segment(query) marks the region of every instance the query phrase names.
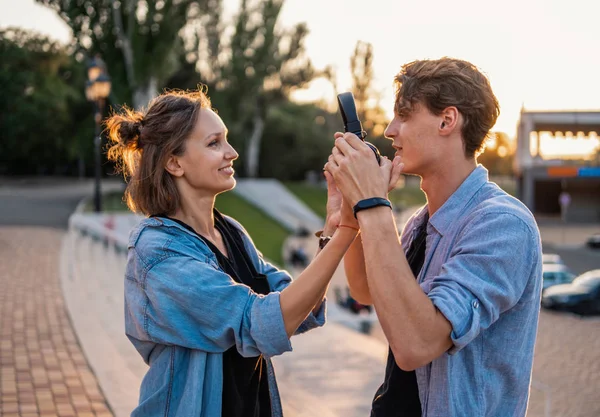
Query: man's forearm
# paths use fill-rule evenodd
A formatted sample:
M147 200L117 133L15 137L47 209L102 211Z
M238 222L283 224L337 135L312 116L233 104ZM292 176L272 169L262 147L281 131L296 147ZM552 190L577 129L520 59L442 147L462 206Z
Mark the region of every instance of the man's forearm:
M384 332L389 342L398 364L401 368L409 370L427 364L452 346L450 336L451 326L420 288L409 266L397 234L393 216L388 207L379 207L360 212L358 216L362 237L362 244L370 294Z
M345 272L350 290L351 296L360 303L365 305L369 305L373 303L369 290L365 266L364 254L362 246L361 236L359 233L358 235L344 256L344 264Z

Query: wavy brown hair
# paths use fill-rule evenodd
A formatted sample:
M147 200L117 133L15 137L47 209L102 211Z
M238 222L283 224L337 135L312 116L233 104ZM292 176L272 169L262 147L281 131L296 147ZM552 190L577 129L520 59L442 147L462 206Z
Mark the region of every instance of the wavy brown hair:
M211 108L210 100L202 89L197 91L169 91L153 99L149 104L147 110L137 111L125 107L110 116L105 122L111 146L108 150L108 158L116 163L128 182L124 198L131 211L147 215L160 214L171 214L178 208L180 197L172 176L164 169L171 155L181 155L185 151L186 141L194 128L202 108Z
M499 103L493 92L488 79L472 64L466 61L446 57L436 60L419 60L405 64L395 78L396 91L395 108L395 113L403 117L408 117L415 107L423 103L433 115L440 115L444 109L454 105L463 117L463 124L461 129L464 145L465 155L470 158L480 153L484 147L484 143L496 121L500 113Z

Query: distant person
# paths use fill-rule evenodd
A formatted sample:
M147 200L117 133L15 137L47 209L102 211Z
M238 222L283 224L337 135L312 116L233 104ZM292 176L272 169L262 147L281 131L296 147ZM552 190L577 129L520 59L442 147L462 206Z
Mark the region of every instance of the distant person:
M291 264L296 268L304 268L309 264L308 256L303 246L299 245L298 247L292 249L291 254Z
M131 416L281 417L282 411L270 357L291 351L290 336L324 324L324 298L330 279L357 232L355 228L343 227L345 221L355 222L351 212L336 211L326 223L320 251L309 266L293 282L290 275L265 261L256 249L244 228L235 220L217 211L214 206L216 196L235 187L234 162L239 156L228 142L227 129L220 117L212 110L208 97L202 91L165 93L151 101L147 110L140 112L126 109L108 119L107 126L112 146L108 156L120 163L128 179L125 196L129 209L148 216L131 232L125 278L125 320L126 334L149 367L140 389L139 404Z
M364 311L369 314L372 310L372 306L368 305L364 305L355 300L351 295L348 287L345 287L345 294L343 295L340 287L335 288L336 301L339 306L344 308L355 314L359 314Z
M352 295L361 303L374 305L390 348L384 381L374 397L371 416L459 417L466 416L489 417L526 416L542 287L541 246L539 231L532 215L525 206L488 180L488 171L477 163L477 156L499 114L499 106L486 77L468 61L444 58L437 60L420 60L404 65L396 78L394 117L385 132L396 150L394 162L384 161L379 167L371 150L352 133L335 133L335 145L325 169L332 174L345 202L355 209L361 232L345 256L345 268ZM420 177L428 203L409 220L399 238L387 195L389 180L400 172Z

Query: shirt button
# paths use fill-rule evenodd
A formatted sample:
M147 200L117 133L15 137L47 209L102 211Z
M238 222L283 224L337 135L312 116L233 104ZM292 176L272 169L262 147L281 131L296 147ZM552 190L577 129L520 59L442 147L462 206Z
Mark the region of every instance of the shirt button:
M473 308L477 309L479 306L479 305L478 301L474 300L472 304Z

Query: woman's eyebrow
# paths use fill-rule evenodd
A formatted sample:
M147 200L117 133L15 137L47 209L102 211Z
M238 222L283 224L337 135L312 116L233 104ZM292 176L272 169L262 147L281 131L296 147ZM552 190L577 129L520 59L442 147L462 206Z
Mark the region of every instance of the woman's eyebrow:
M219 137L220 136L227 136L228 132L228 129L226 128L225 127L224 131L220 132L215 132L210 134L206 136L205 140L207 140L212 137L215 136Z

